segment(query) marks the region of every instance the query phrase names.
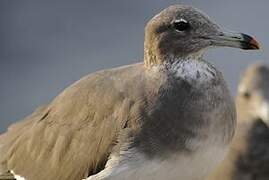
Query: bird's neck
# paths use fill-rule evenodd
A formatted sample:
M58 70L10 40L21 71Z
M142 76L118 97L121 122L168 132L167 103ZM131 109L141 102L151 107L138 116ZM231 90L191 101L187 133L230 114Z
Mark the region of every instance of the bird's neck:
M173 81L177 81L181 82L183 79L186 83L187 82L193 86L198 88L211 86L212 83L218 81L220 77L216 75L219 74L217 70L214 66L207 62L201 59L198 60L194 58L195 59L188 57L190 58L178 59L171 61L166 61L161 64L157 65L154 65L149 68L147 72L151 75L155 75L158 77L161 75Z
M144 53L144 64L146 68L151 68L154 66L167 65L171 65L176 63L177 62L181 61L196 60L198 61L203 59L203 57L205 50L201 50L197 52L189 54L181 54L179 53L178 55L170 54L163 54L155 50L156 51L153 51L150 49L145 48Z

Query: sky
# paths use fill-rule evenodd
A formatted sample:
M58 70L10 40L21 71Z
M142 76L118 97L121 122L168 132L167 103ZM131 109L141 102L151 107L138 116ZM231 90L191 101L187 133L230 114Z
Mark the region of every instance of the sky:
M222 71L233 95L236 94L237 85L241 74L247 66L257 61L266 63L269 59L269 0L263 0L188 0L175 1L169 0L115 0L111 1L97 0L55 1L21 0L0 0L0 132L4 131L11 124L30 114L37 107L48 103L63 90L75 81L88 74L99 70L138 62L143 60L143 49L144 27L148 20L163 9L172 4L188 4L200 9L206 13L219 24L229 30L241 32L252 35L258 39L262 46L262 51L246 51L229 48L210 49L206 54L205 59L209 61Z

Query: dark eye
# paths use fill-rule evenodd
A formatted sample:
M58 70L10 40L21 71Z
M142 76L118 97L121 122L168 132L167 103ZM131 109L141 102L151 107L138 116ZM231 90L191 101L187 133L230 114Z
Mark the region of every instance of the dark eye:
M174 28L178 31L185 31L189 29L190 28L190 24L184 19L179 19L181 20L176 20L174 23Z
M251 96L250 92L245 92L242 94L245 99L249 99Z

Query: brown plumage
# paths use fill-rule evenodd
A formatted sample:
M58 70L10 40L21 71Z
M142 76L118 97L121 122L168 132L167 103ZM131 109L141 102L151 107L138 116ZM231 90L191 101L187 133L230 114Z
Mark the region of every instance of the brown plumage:
M269 179L269 113L269 66L258 63L249 67L243 75L238 90L238 94L236 99L238 122L237 130L228 155L223 162L212 175L208 180L265 180Z
M239 33L233 34L225 33L203 13L189 6L175 5L164 10L150 20L145 29L145 52L144 63L137 64L101 71L88 75L66 89L48 105L39 109L22 121L10 127L8 131L0 137L0 172L11 170L29 180L78 180L88 177L92 180L115 179L113 180L160 179L173 180L179 178L186 180L191 180L203 177L221 160L234 133L235 115L234 104L222 75L215 67L202 59L204 50L212 46L228 46L246 49L258 49L258 43L249 36ZM218 158L212 159L211 153L218 153ZM195 173L184 169L194 169Z
M143 103L138 99L140 96L129 90L143 87L143 81L137 84L133 81L124 83L129 80L125 78L127 72L132 75L135 70L134 80L140 80L138 70L135 66L126 69L118 70L116 73L120 75L114 80L112 75L114 71L105 71L88 76L68 88L59 95L51 104L36 111L31 115L22 121L10 127L8 132L1 136L0 143L5 145L1 149L1 161L5 164L7 160L7 166L12 168L17 174L27 174L27 179L81 179L97 172L104 168L105 164L114 144L117 144L117 139L119 131L125 127L139 128L132 125L135 121L140 119L139 109ZM126 85L123 88L121 84ZM141 71L145 70L141 67Z

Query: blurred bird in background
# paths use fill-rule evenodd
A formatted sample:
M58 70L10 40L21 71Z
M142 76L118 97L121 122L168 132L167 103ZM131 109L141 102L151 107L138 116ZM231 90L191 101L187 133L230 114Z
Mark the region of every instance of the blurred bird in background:
M236 102L238 122L236 133L228 154L226 158L208 180L269 180L269 65L258 63L250 66L243 74L238 88L238 92L236 98Z

